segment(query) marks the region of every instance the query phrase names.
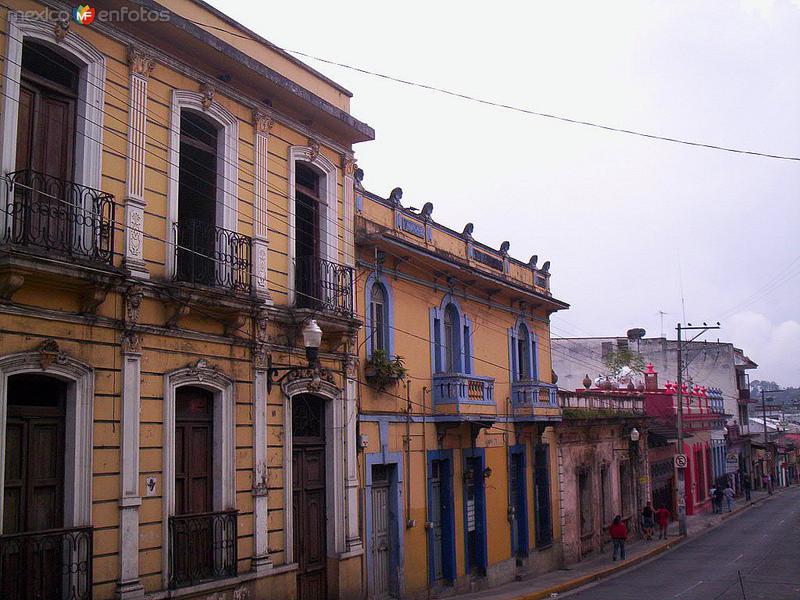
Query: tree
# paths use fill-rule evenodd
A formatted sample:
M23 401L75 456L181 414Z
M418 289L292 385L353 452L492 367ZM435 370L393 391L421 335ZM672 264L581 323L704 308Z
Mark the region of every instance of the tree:
M615 377L619 376L623 369L627 367L632 371L638 373L643 373L645 366L645 362L640 354L629 349L620 348L622 349L613 350L606 355L604 362L611 375Z

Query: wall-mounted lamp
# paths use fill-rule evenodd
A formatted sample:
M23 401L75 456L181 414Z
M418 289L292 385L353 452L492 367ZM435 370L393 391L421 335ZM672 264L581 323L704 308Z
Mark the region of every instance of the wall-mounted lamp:
M492 474L492 468L487 466L483 471L483 475L484 479L488 479Z
M305 368L316 369L318 365L318 353L321 343L323 333L316 320L312 319L307 322L302 331L303 342L308 363L306 367L298 365L274 365L270 354L268 358L268 368L267 387L268 395L271 391L273 383L279 383L285 379L289 374ZM319 379L317 374L314 379ZM283 375L277 375L283 371Z

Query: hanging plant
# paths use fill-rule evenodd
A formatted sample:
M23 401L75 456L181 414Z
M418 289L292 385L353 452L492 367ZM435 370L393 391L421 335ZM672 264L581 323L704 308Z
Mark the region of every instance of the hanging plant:
M407 369L404 365L403 359L399 355L393 358L389 357L385 351L381 349L375 349L365 366L365 375L368 381L374 385L379 392L405 378L407 374Z

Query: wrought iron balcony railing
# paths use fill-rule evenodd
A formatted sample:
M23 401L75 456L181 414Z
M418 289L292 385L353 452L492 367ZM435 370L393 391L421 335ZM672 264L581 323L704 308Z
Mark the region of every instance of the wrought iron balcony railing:
M346 317L353 317L353 268L313 256L295 258L295 306L299 308L309 308Z
M446 404L475 403L488 404L494 402L494 378L481 376L455 373L434 373L432 380L432 396L435 404Z
M39 248L55 255L111 265L113 261L114 247L114 196L108 193L32 170L22 170L9 173L3 178L6 185L6 198L0 216L2 223L2 243L25 247Z
M171 589L193 585L201 582L235 576L237 572L237 509L218 512L175 516L169 517L169 566L169 585Z
M91 527L61 529L0 535L0 596L5 600L88 600L92 597L92 567L93 531Z
M176 259L175 280L183 282L223 288L238 293L249 294L251 290L252 250L252 239L248 236L225 229L206 222L190 219L182 219L174 224L175 254Z

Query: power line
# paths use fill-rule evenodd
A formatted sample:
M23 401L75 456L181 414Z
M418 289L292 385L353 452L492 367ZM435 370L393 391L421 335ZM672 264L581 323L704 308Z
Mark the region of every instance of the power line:
M776 154L736 148L660 135L573 118L529 109L476 97L467 94L428 84L417 82L324 58L298 50L282 48L287 52L324 63L408 86L424 89L468 101L520 113L598 129L656 140L715 150L781 160L800 161L800 157ZM187 19L187 21L199 26L220 31L232 36L253 42L253 37L238 33L215 25Z

